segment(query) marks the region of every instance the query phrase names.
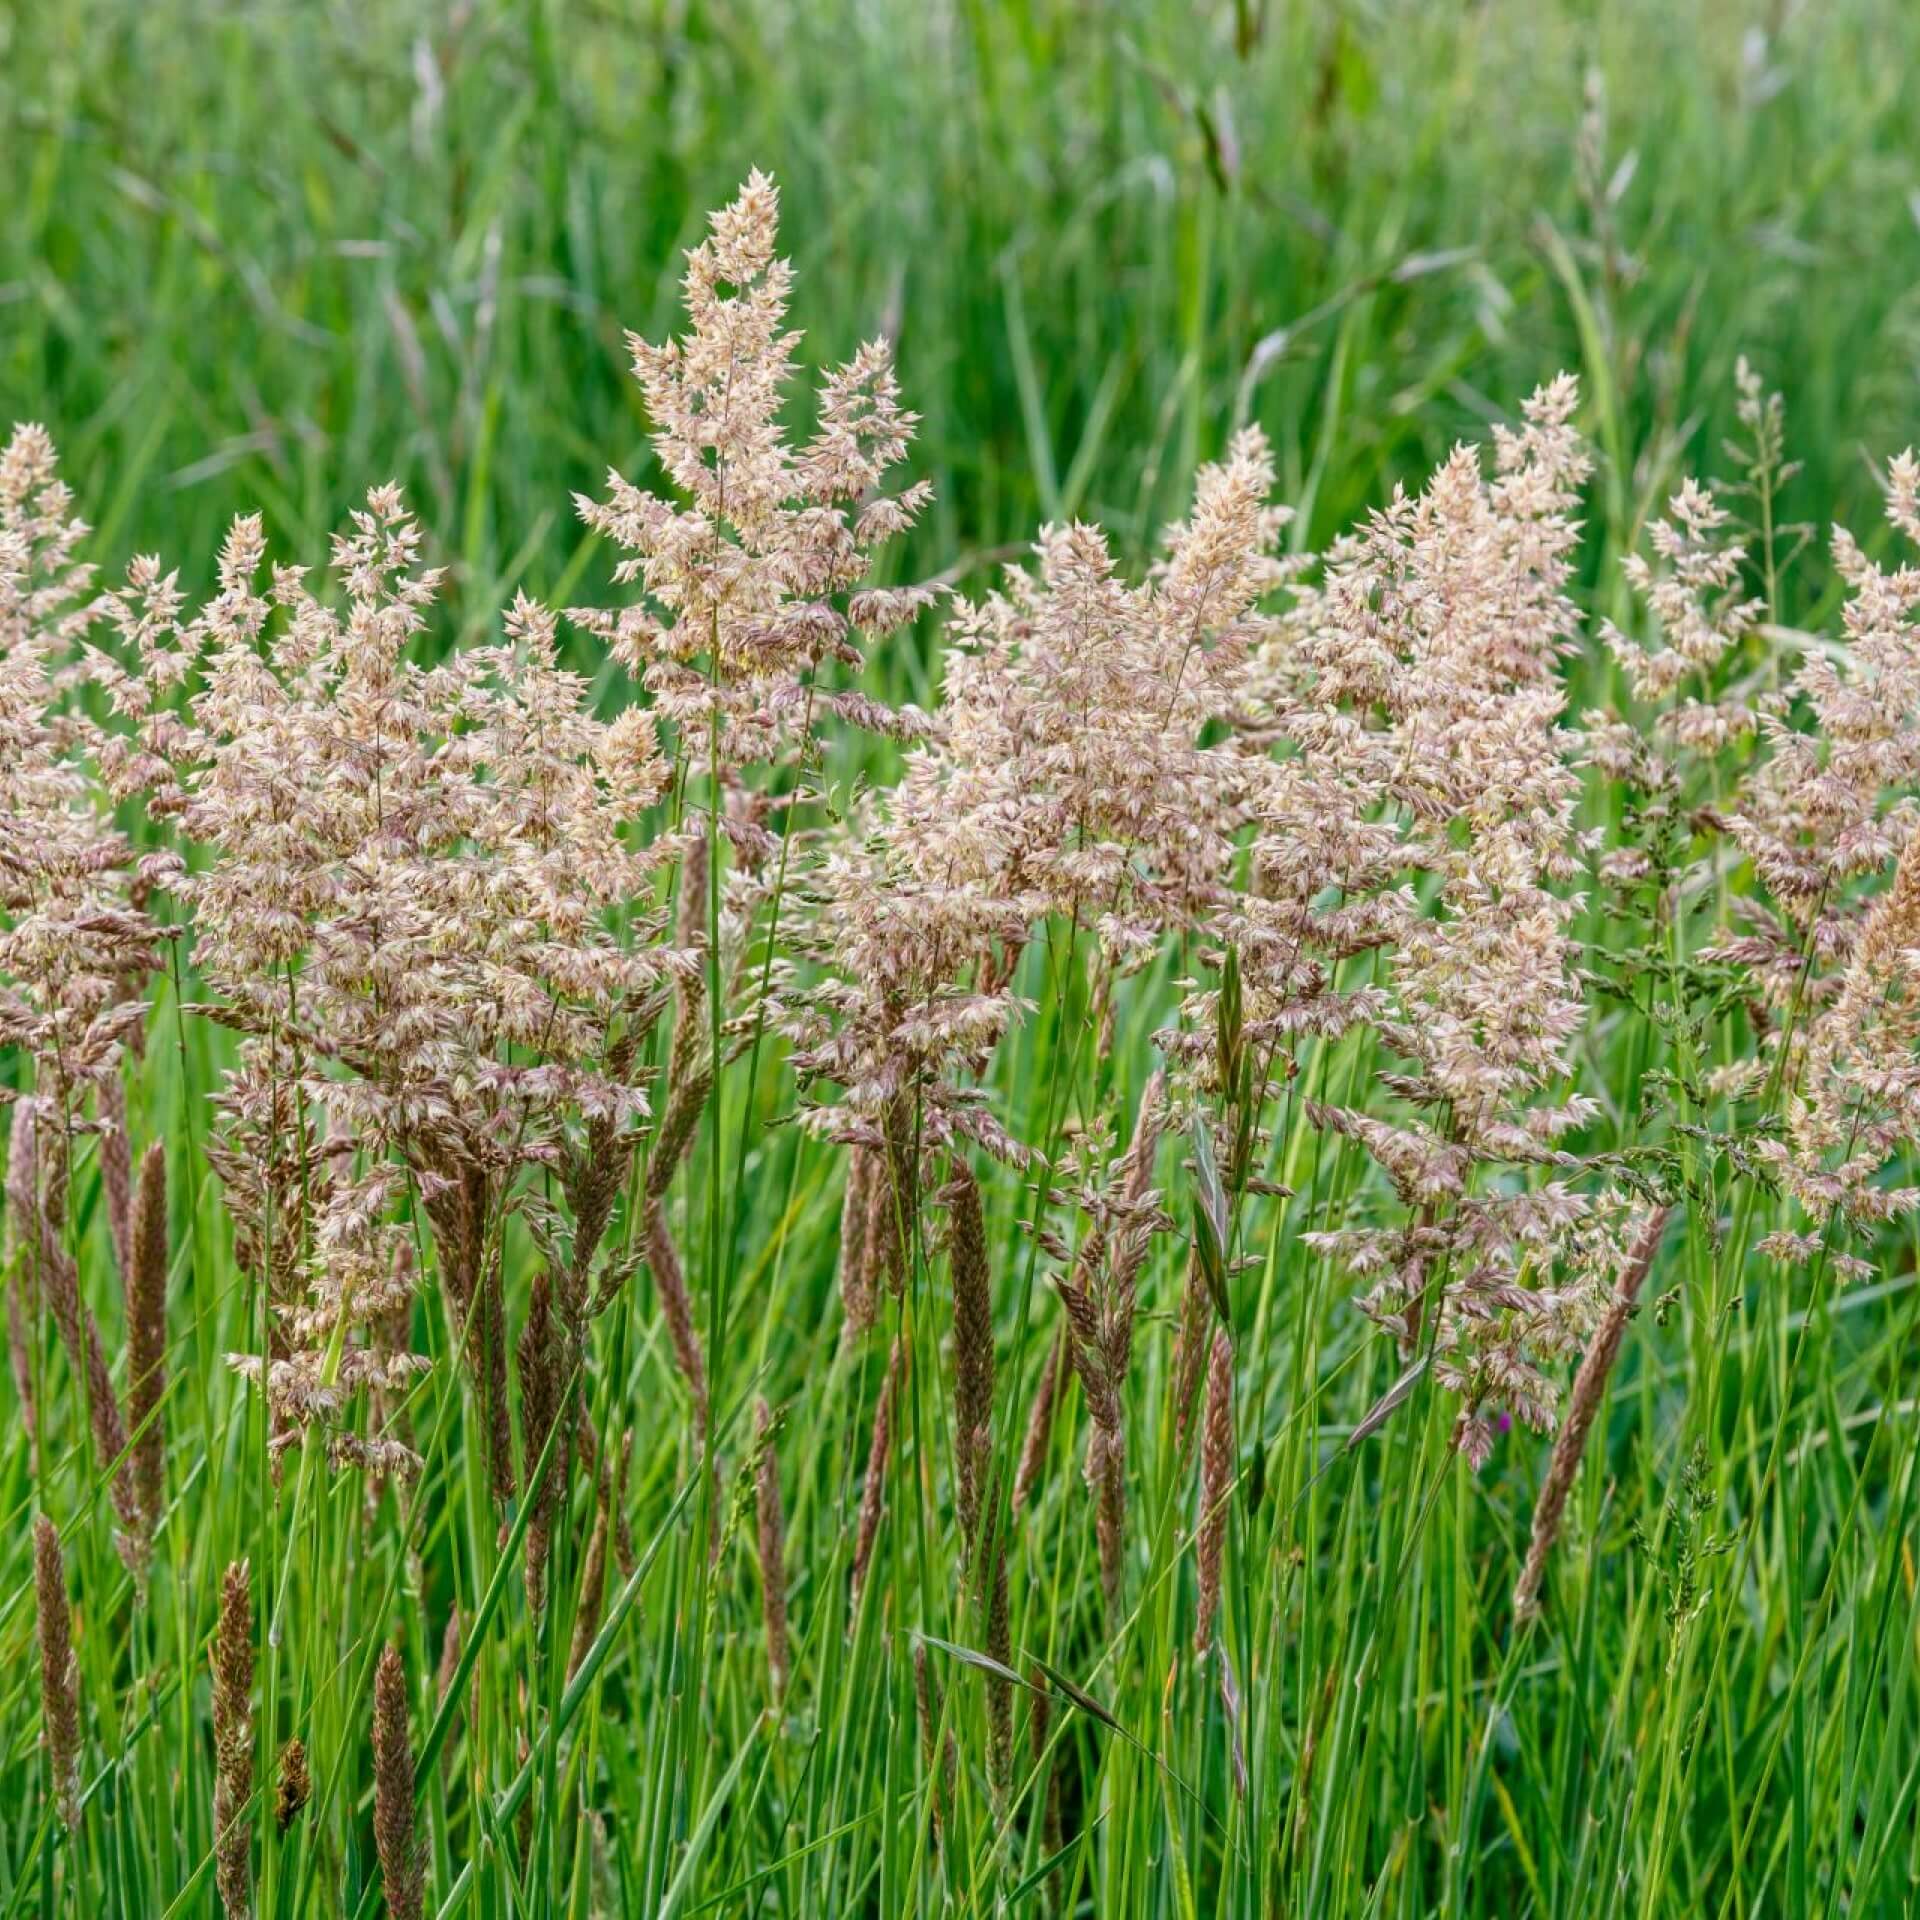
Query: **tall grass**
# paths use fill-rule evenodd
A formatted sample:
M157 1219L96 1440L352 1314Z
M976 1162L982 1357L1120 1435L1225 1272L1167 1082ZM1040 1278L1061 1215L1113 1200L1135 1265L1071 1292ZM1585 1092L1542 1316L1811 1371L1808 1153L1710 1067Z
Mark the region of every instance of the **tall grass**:
M18 189L0 212L0 413L60 419L69 469L112 551L212 552L233 511L262 509L277 540L316 551L372 475L400 480L443 539L462 607L479 622L519 584L563 604L590 564L563 502L613 461L632 471L645 433L624 368L622 329L657 335L671 312L676 255L753 164L779 169L800 273L799 324L838 341L896 327L939 503L916 549L929 571L1086 508L1142 555L1194 467L1241 412L1267 424L1309 549L1562 366L1584 373L1611 468L1597 505L1614 548L1670 487L1685 449L1717 445L1735 355L1793 373L1806 498L1850 521L1866 518L1861 424L1903 411L1914 348L1912 173L1900 82L1916 51L1910 10L1869 0L1837 6L1262 7L1249 51L1236 51L1235 10L1162 4L712 9L702 4L133 8L87 0L7 16L0 117ZM1590 75L1604 82L1605 133L1581 149Z
M790 1122L804 1097L775 1033L692 1033L721 1063L693 1154L659 1211L697 1293L710 1445L669 1301L637 1270L594 1326L587 1406L612 1468L602 1489L575 1465L537 1607L523 1577L539 1501L496 1502L458 1320L425 1301L410 1325L434 1366L396 1397L423 1470L375 1489L307 1445L269 1462L270 1421L223 1360L262 1349L261 1312L207 1148L234 1038L203 1017L190 944L162 965L128 1096L128 1135L165 1144L164 1498L146 1562L116 1552L115 1468L90 1438L88 1389L48 1324L33 1329L34 1445L9 1386L0 1467L0 1912L217 1913L229 1813L246 1825L236 1882L270 1915L404 1910L414 1850L428 1913L1902 1914L1920 1871L1912 1224L1880 1233L1864 1280L1752 1252L1790 1213L1754 1152L1786 1107L1776 1084L1737 1140L1708 1078L1749 1048L1746 1015L1701 953L1756 883L1726 866L1646 931L1592 906L1577 924L1597 984L1574 1072L1599 1107L1580 1152L1660 1183L1676 1208L1606 1384L1532 1623L1511 1610L1550 1445L1515 1425L1474 1475L1451 1448L1455 1403L1407 1368L1311 1232L1379 1217L1388 1187L1359 1142L1308 1123L1307 1101L1351 1106L1382 1065L1367 1031L1312 1047L1270 1111L1261 1171L1290 1190L1219 1235L1199 1137L1165 1146L1126 1383L1126 1559L1115 1591L1084 1469L1090 1388L1063 1363L1041 1175L979 1166L977 1240L964 1194L907 1223L903 1284L864 1339L843 1333L846 1148ZM1265 423L1301 551L1326 541L1563 363L1580 369L1598 470L1586 493L1582 611L1645 629L1619 567L1687 469L1726 472L1739 352L1789 388L1792 456L1769 622L1826 627L1840 590L1798 521L1876 524L1879 462L1912 435L1913 179L1898 90L1915 30L1904 9L1228 9L1197 32L1188 8L434 11L24 9L1 23L0 128L22 187L0 219L0 412L57 419L98 552L211 556L235 507L260 507L277 549L316 554L368 479L404 479L452 572L435 649L480 636L521 585L557 605L590 596L609 558L566 509L608 463L642 476L647 435L617 331L668 332L681 249L754 161L780 167L798 319L825 360L892 329L936 502L888 565L911 580L1086 513L1136 562L1238 420ZM991 1110L1056 1163L1105 1120L1130 1137L1156 1051L1206 956L1179 941L1107 994L1089 927L1058 915L1020 961L1025 1014L992 1060ZM78 1140L63 1235L111 1356L128 1352L104 1150ZM68 1596L82 1763L70 1829L41 1695L53 1587ZM930 703L942 658L932 621L875 653L864 685ZM1579 805L1610 850L1651 839L1623 784L1590 772ZM831 813L893 750L841 742L807 775ZM1230 1299L1224 1360L1188 1253L1213 1231ZM1058 1402L1017 1515L1008 1481L1043 1379ZM520 1220L502 1232L514 1327L545 1249ZM963 1518L953 1439L957 1403L990 1409ZM865 1579L852 1582L880 1410L889 1457ZM719 980L718 872L685 927ZM1619 687L1598 645L1567 668L1574 705ZM725 799L694 773L666 809L709 829ZM568 1443L552 1422L522 1453L529 1485ZM1204 1568L1218 1557L1210 1652L1193 1651ZM617 1251L640 1250L639 1174L616 1218Z

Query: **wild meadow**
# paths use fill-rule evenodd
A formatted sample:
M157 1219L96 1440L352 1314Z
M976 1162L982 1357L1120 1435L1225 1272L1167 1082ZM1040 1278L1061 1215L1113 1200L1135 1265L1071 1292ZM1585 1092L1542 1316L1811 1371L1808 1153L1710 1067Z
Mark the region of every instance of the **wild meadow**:
M1905 1915L1920 1884L1920 1397L1920 472L1915 377L1920 157L1901 107L1920 27L1894 5L1529 7L497 5L137 10L86 0L0 17L0 750L0 1295L0 1916L1278 1915Z

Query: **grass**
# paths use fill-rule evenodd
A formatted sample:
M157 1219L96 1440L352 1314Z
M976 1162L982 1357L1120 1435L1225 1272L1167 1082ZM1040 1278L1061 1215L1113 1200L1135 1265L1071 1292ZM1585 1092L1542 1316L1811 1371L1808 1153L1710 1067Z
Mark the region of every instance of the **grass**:
M657 336L672 307L677 252L754 163L778 168L801 281L800 324L838 343L893 325L940 501L917 550L933 565L1027 536L1042 517L1090 509L1138 554L1179 504L1183 478L1244 410L1267 424L1310 546L1563 365L1586 374L1609 459L1605 530L1617 547L1690 451L1715 449L1737 353L1790 384L1807 501L1860 520L1870 424L1907 411L1914 349L1912 169L1900 85L1918 31L1904 8L1858 3L1806 13L1737 6L1269 8L1257 48L1237 58L1224 18L1195 34L1188 9L1133 1L1090 19L1073 6L745 10L701 6L221 7L199 16L90 1L11 15L0 114L20 190L0 217L0 412L57 416L68 465L110 549L210 554L234 510L264 508L270 533L314 551L370 478L399 478L442 536L475 620L520 582L557 600L588 564L566 501L644 453L621 331ZM1577 154L1589 69L1605 76L1609 124L1586 191Z
M397 1632L411 1677L431 1911L497 1914L1810 1915L1907 1913L1920 1870L1920 1604L1916 1600L1915 1247L1895 1241L1866 1285L1750 1258L1775 1204L1724 1155L1681 1134L1688 1081L1731 1042L1669 979L1595 1024L1582 1076L1606 1107L1590 1150L1672 1149L1690 1182L1595 1438L1535 1628L1507 1618L1545 1444L1509 1434L1476 1479L1447 1452L1448 1406L1419 1391L1377 1438L1345 1445L1399 1366L1300 1234L1365 1210L1379 1181L1361 1153L1281 1115L1270 1169L1296 1197L1264 1213L1233 1300L1243 1397L1222 1632L1240 1707L1191 1655L1193 1506L1166 1409L1182 1250L1156 1247L1136 1363L1128 1612L1107 1636L1076 1432L1063 1419L1038 1501L1011 1536L1012 1647L1052 1672L1047 1752L1029 1754L1037 1692L1017 1696L1013 1814L990 1803L982 1626L946 1504L949 1300L934 1260L886 1321L910 1346L876 1569L850 1608L852 1522L887 1342L843 1348L835 1295L842 1156L790 1126L790 1074L729 1072L675 1228L713 1303L721 1547L711 1563L680 1378L650 1288L633 1285L597 1332L591 1388L599 1431L635 1430L629 1503L638 1554L573 1682L564 1673L585 1523L556 1530L555 1606L529 1616L439 1313L417 1320L437 1362L410 1408L428 1471L377 1501L306 1451L269 1478L259 1413L220 1364L254 1314L203 1145L226 1042L178 1009L193 980L162 986L131 1096L134 1139L165 1138L173 1171L168 1514L146 1604L133 1606L75 1392L50 1333L40 1342L41 1473L14 1418L0 1428L0 1915L213 1913L209 1648L223 1567L253 1558L261 1765L295 1732L313 1757L314 1801L284 1835L255 1809L257 1911L276 1916L374 1912L369 1729L375 1657ZM904 562L913 575L1022 540L1048 515L1089 514L1138 557L1237 417L1268 425L1302 546L1317 546L1561 364L1580 371L1601 466L1589 499L1592 604L1624 618L1615 564L1683 471L1717 466L1740 352L1787 388L1794 457L1783 518L1874 525L1874 462L1914 435L1918 173L1904 103L1920 22L1900 5L1245 8L1256 44L1175 4L739 9L701 5L142 9L84 1L1 13L0 411L52 424L106 555L156 548L199 567L237 506L263 506L276 547L315 554L368 480L403 479L453 567L453 625L472 635L521 584L560 604L607 569L567 502L647 457L619 330L667 331L678 252L753 162L779 170L801 322L826 356L892 325L938 499ZM1001 1109L1025 1139L1134 1106L1179 973L1173 957L1129 986L1100 1035L1073 936L1059 927L1022 980L1038 1005L995 1067ZM29 1528L37 1509L62 1527L86 1725L83 1830L60 1836L42 1790ZM1005 1176L986 1195L1001 1348L996 1453L1014 1445L1058 1315L1022 1229L1034 1197ZM776 1407L796 1682L771 1710L751 1509L752 1403ZM82 1169L74 1219L86 1285L118 1353L117 1291L94 1172ZM913 1696L917 1638L960 1760L936 1832ZM1781 589L1787 624L1828 620L1837 596L1816 543ZM1605 75L1610 120L1584 176L1576 153L1590 66ZM935 655L915 643L879 666L884 691L925 697ZM1372 1066L1355 1041L1313 1056L1310 1085L1338 1089ZM456 1608L466 1649L443 1708L431 1683ZM1040 1812L1054 1761L1070 1792L1053 1858ZM516 1300L535 1256L513 1241Z

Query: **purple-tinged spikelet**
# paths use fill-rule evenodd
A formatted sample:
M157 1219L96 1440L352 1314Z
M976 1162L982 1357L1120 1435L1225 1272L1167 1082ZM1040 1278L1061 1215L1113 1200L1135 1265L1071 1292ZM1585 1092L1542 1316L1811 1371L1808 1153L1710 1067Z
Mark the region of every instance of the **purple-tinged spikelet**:
M767 1402L762 1398L755 1408L755 1430L759 1453L755 1476L757 1536L762 1579L763 1615L770 1675L776 1700L785 1696L789 1678L790 1660L786 1594L784 1518L780 1492L773 1417Z
M77 1662L71 1646L71 1619L58 1531L43 1514L34 1523L35 1593L40 1669L43 1738L47 1749L54 1798L60 1819L71 1833L80 1823L79 1767L80 1733Z
M851 1574L851 1602L857 1612L882 1514L891 1443L895 1396L904 1363L904 1349L898 1340L892 1350L875 1409L857 1523Z
M1210 1647L1220 1594L1227 1523L1227 1507L1233 1477L1232 1348L1224 1327L1215 1329L1209 1363L1202 1447L1201 1517L1198 1536L1199 1614L1194 1643L1196 1653L1203 1658Z
M949 1240L954 1309L954 1401L957 1505L963 1542L969 1552L978 1528L990 1454L995 1366L991 1287L980 1188L970 1169L957 1156L947 1196L951 1219Z
M215 1874L219 1895L229 1920L240 1920L251 1911L251 1844L247 1810L254 1788L253 1672L254 1653L249 1562L231 1562L223 1577L213 1649L213 1722L216 1757L214 1798Z
M1516 1622L1526 1622L1538 1611L1540 1587L1583 1456L1589 1432L1605 1397L1607 1382L1618 1355L1626 1326L1651 1267L1671 1209L1658 1205L1647 1215L1620 1271L1609 1304L1583 1358L1555 1443L1534 1513L1529 1550L1513 1597Z
M375 1674L373 1734L375 1777L374 1829L386 1907L391 1920L420 1920L423 1908L423 1874L414 1821L414 1762L410 1739L408 1689L404 1666L398 1649L389 1643L382 1651Z

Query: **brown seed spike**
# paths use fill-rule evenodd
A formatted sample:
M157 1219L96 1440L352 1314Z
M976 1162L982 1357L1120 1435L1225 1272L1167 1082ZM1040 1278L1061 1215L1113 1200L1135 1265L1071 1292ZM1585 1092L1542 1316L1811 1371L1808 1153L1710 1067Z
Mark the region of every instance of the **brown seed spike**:
M925 1644L915 1641L912 1654L917 1719L920 1738L922 1768L928 1782L932 1828L936 1842L940 1839L943 1817L943 1806L940 1780L936 1768L936 1725L939 1709L934 1695Z
M1197 1257L1189 1261L1186 1286L1183 1293L1173 1372L1176 1444L1184 1464L1196 1393L1207 1364L1209 1350L1208 1329L1212 1319L1211 1303Z
M1540 1588L1594 1420L1605 1397L1608 1378L1618 1355L1626 1326L1655 1257L1671 1209L1657 1205L1645 1219L1617 1279L1611 1299L1581 1363L1535 1509L1528 1554L1513 1597L1516 1622L1525 1623L1538 1611Z
M275 1812L277 1830L283 1837L311 1798L311 1777L304 1743L296 1736L288 1741L281 1753L276 1791Z
M62 1238L67 1183L64 1164L57 1162L47 1182L39 1214L40 1272L44 1294L83 1394L98 1464L104 1469L126 1452L126 1433L94 1314L81 1292L78 1269ZM124 1460L110 1482L110 1497L121 1526L120 1548L125 1558L137 1559L139 1516L130 1461Z
M852 1605L857 1613L882 1513L891 1441L894 1398L904 1361L904 1348L896 1339L876 1405L856 1529L856 1537L851 1576Z
M647 1206L644 1233L645 1252L677 1362L687 1384L694 1414L697 1451L705 1450L709 1421L708 1391L702 1347L694 1327L692 1305L678 1251L659 1205Z
M99 1123L98 1158L105 1209L118 1267L124 1281L130 1280L130 1269L134 1254L133 1227L133 1178L125 1083L117 1070L98 1083L97 1098Z
M489 1262L481 1280L477 1309L480 1314L481 1384L487 1427L489 1470L494 1497L502 1506L512 1498L516 1487L513 1460L511 1419L507 1391L507 1337L503 1279L497 1257Z
M228 1920L240 1920L251 1910L251 1841L246 1812L254 1787L254 1741L252 1715L254 1655L249 1562L232 1562L224 1573L213 1650L213 1719L216 1759L214 1806L216 1883Z
M770 1673L776 1700L785 1696L791 1671L786 1596L784 1526L772 1412L763 1398L756 1405L755 1428L759 1454L755 1477L757 1537L762 1579L764 1624Z
M39 1317L38 1257L36 1251L39 1234L39 1177L35 1102L24 1098L14 1103L10 1122L4 1217L0 1217L0 1283L5 1285L9 1363L29 1447L29 1466L36 1479L39 1471L38 1424L35 1396L34 1329Z
M57 1811L68 1832L76 1832L80 1824L78 1670L71 1644L71 1620L58 1530L43 1514L34 1521L36 1619L41 1671L42 1724Z
M389 1920L419 1920L423 1910L423 1872L414 1825L414 1766L409 1727L408 1686L399 1650L389 1643L381 1653L375 1676L373 1735L375 1778L374 1830Z
M954 1304L954 1343L956 1490L962 1538L969 1551L977 1530L990 1453L995 1367L991 1288L980 1188L970 1169L957 1156L946 1196L950 1210L950 1259Z
M460 1612L457 1608L449 1614L444 1630L435 1678L435 1695L436 1713L444 1705L457 1676L462 1655L463 1628ZM461 1723L458 1704L448 1724L448 1732L440 1751L440 1764L443 1783L450 1780L454 1737Z
M583 1565L580 1594L568 1656L567 1677L570 1682L590 1650L599 1630L604 1600L609 1529L610 1482L603 1476L595 1517Z
M712 1087L711 1061L698 1059L679 1071L648 1160L644 1194L650 1206L666 1192L678 1167L692 1146Z
M1031 1497L1045 1467L1061 1387L1069 1361L1069 1334L1063 1325L1048 1353L1030 1409L1012 1494L1013 1512L1021 1512Z
M1212 1643L1214 1622L1219 1604L1230 1492L1233 1478L1232 1349L1225 1329L1216 1327L1210 1356L1202 1446L1202 1483L1198 1554L1199 1576L1199 1617L1194 1643L1196 1655L1204 1658Z
M874 1157L870 1149L856 1145L850 1149L842 1213L839 1258L839 1278L846 1339L855 1340L872 1322L875 1304L871 1286L867 1248Z
M559 1416L561 1393L561 1335L552 1310L551 1277L544 1271L533 1282L527 1320L518 1349L524 1443L528 1475L533 1476ZM562 1481L558 1460L553 1460L537 1485L530 1482L527 1495L531 1511L524 1539L525 1577L529 1608L537 1614L544 1609L546 1568L550 1550L553 1518Z

